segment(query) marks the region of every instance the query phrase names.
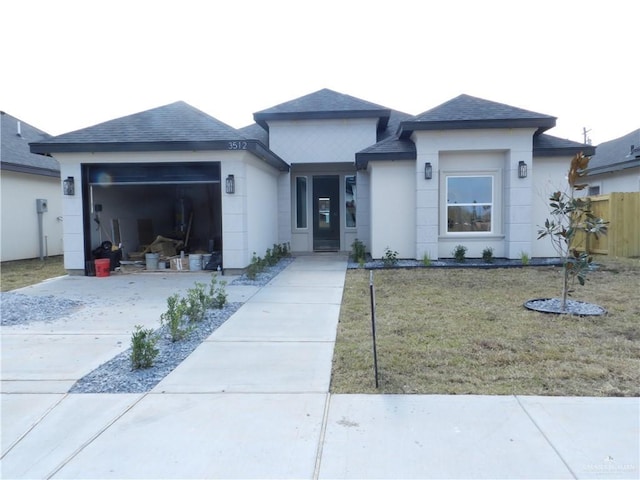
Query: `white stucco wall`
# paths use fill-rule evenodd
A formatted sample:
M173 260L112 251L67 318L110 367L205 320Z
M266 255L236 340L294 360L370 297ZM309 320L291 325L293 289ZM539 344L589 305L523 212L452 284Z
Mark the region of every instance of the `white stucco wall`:
M376 133L377 119L331 119L327 120L270 121L269 126L269 148L289 164L306 163L335 163L343 162L354 163L354 153L376 143Z
M278 187L279 173L260 160L252 156L248 156L244 159L246 166L246 187L250 193L247 197L247 211L246 209L248 256L242 268L250 263L252 252L256 252L260 257L264 257L267 249L278 243L279 236L278 221L279 206L278 197Z
M0 251L2 261L36 258L40 256L39 222L36 207L36 199L46 199L48 204L48 211L42 214L44 251L43 255L59 255L63 253L62 194L62 188L60 178L14 172L2 170L0 176L1 206L2 205Z
M488 246L494 246L494 256L501 253L509 258L519 258L522 251L531 252L530 227L529 220L532 211L531 196L532 181L530 176L520 180L517 175L519 161L525 161L531 170L532 164L532 137L535 129L487 129L481 130L415 131L412 138L416 145L417 159L415 167L416 211L416 257L420 259L425 252L432 257L450 257L452 248L459 243L469 247L468 256L480 256L483 249ZM439 164L443 154L459 154L461 159L468 155L468 160L460 160L460 167L464 171L475 171L485 169L486 165L474 163L473 158L483 158L482 155L489 154L496 158L500 157L501 192L502 198L502 239L490 234L484 238L478 235L447 234L440 228L443 197L440 181L443 167ZM424 166L426 162L432 163L433 180L424 180Z
M382 258L386 248L398 252L398 258L415 258L416 254L415 247L416 230L415 219L415 204L416 200L415 179L415 163L411 161L381 161L369 163L371 206L371 241L370 250L373 258Z

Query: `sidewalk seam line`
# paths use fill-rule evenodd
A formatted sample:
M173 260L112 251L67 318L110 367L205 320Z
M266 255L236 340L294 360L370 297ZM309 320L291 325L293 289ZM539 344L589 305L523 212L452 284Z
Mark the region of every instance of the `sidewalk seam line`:
M545 433L535 420L521 401L518 395L513 395L518 403L527 416L549 445L553 450L565 466L573 478L577 480L579 478L550 439Z
M70 394L66 393L61 395L63 396L49 408L17 439L12 443L9 447L0 457L1 460L12 451L31 431L33 431L54 409ZM21 393L11 393L7 393L7 395L21 395Z
M322 423L321 428L318 447L316 453L316 458L314 468L313 479L318 480L319 478L322 459L323 449L325 441L326 430L328 422L328 417L331 399L331 395L330 392L327 392L326 397Z
M147 392L126 408L119 414L104 426L98 430L98 432L91 436L76 449L56 467L54 469L51 473L46 476L47 480L51 479L62 469L87 447L91 444L114 424L126 414L149 394L149 392Z

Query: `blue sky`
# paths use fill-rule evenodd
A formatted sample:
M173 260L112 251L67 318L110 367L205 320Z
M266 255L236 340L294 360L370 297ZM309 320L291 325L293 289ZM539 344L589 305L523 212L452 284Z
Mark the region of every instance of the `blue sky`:
M447 1L409 0L398 2L371 0L275 0L177 1L117 0L106 2L67 0L24 0L0 3L2 63L0 78L0 109L52 134L59 134L179 100L183 100L236 128L252 123L252 113L325 87L415 115L464 93L558 117L557 127L547 133L581 142L584 126L594 144L616 138L640 127L638 88L640 64L635 27L640 13L640 2L616 0L601 2L539 0L535 2L451 0Z

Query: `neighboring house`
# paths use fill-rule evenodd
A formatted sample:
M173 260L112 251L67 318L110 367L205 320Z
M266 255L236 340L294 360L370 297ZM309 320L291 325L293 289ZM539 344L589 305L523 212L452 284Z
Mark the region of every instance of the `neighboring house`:
M621 137L597 145L597 152L590 160L587 175L589 186L587 194L592 195L607 194L615 192L640 192L640 128Z
M0 178L1 200L1 229L0 252L2 261L36 258L49 255L59 255L63 253L63 238L60 169L57 161L53 158L30 153L29 143L49 139L50 135L4 112L0 112Z
M364 242L373 257L380 258L387 247L398 252L399 258L450 257L456 244L466 245L469 257L479 257L485 247L493 247L495 257L519 258L524 251L531 257L556 256L548 242L536 241L538 227L548 215L547 196L564 182L571 157L581 151L591 156L595 148L542 133L555 126L555 117L465 95L460 96L414 117L344 94L325 89L253 114L256 124L237 130L181 101L31 144L32 152L53 155L60 163L63 178L75 181L75 195L63 196L66 269L83 271L94 247L116 236L115 219L125 254L140 249L144 229L156 235L189 231L191 249L221 250L225 269L242 269L250 263L254 251L260 256L275 243L289 242L293 252L348 251L356 238Z

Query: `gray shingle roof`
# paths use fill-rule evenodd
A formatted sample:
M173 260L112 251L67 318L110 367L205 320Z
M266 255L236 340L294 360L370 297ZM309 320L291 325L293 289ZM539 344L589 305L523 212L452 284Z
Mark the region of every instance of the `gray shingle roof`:
M640 165L640 128L621 137L602 143L597 146L596 152L589 162L589 167L587 174L592 174L605 173L635 167Z
M174 103L112 120L79 130L53 137L43 143L50 145L77 144L93 145L98 144L135 143L192 142L203 142L233 140L243 139L242 135L232 127L183 102L179 101Z
M267 131L256 123L240 128L238 131L248 138L257 140L261 142L266 146L269 147L269 135Z
M539 133L555 126L556 117L530 111L504 104L463 94L418 115L411 119L401 124L398 133L402 137L409 137L413 131L418 130L477 129L482 128L520 128L535 127Z
M254 120L264 128L268 129L267 121L272 120L330 119L345 118L379 118L379 129L385 129L390 115L390 109L361 99L327 89L323 89L318 91L255 113Z
M1 168L5 170L59 177L60 168L58 162L53 158L34 154L30 152L29 143L49 139L50 135L43 131L4 112L0 112L0 159ZM20 135L18 135L18 123L20 123Z
M533 156L559 156L574 155L581 152L588 156L593 155L596 150L594 146L556 137L546 134L534 135L533 146Z
M49 154L59 152L107 152L209 150L246 150L250 151L278 170L285 171L289 170L289 165L258 141L246 137L243 133L180 100L171 104L123 117L30 144L32 153Z
M415 145L410 139L401 139L396 136L391 136L355 154L357 169L366 169L369 161L392 160L416 160L416 150Z

